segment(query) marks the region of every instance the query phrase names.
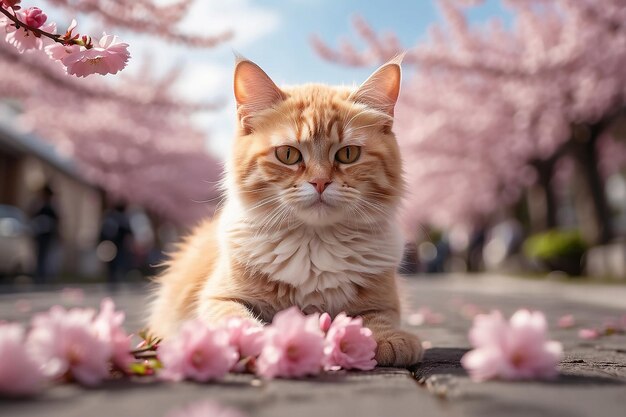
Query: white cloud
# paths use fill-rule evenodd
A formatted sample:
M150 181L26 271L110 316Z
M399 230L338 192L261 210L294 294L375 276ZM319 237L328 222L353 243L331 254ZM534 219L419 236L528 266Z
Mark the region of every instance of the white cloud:
M206 100L210 97L220 96L224 96L231 93L231 88L224 88L231 84L233 65L227 66L211 62L204 61L202 62L195 62L191 65L187 65L182 77L179 79L177 91L185 97L192 100Z
M230 153L234 139L236 123L236 112L234 103L230 103L220 111L205 116L210 129L208 147L213 154L222 159L226 159Z
M234 38L231 44L234 48L240 48L275 30L278 26L280 21L279 15L273 10L255 5L249 0L198 0L193 5L189 13L182 23L186 27L200 29L207 33L217 34L231 29L234 33Z
M232 86L233 60L227 65L219 65L215 63L204 62L196 63L186 68L184 75L178 82L177 90L182 96L191 100L203 101L210 100L216 100L223 105L220 109L210 112L202 112L193 116L194 123L200 128L208 132L209 139L208 146L212 153L221 158L225 158L230 150L233 139L236 115L234 99L232 97Z
M229 30L235 34L233 39L209 51L196 50L165 44L151 37L136 39L132 42L133 54L140 57L153 51L159 51L154 57L154 67L162 70L177 65L183 65L184 69L183 74L176 84L175 89L183 98L195 101L208 101L217 100L223 102L223 107L213 112L202 112L192 117L193 123L207 133L209 149L218 157L225 158L230 151L235 129L236 115L232 89L232 78L234 59L231 49L238 49L257 41L279 28L280 16L277 10L254 4L251 0L196 0L179 27L183 32L208 36L216 35ZM139 63L131 62L132 67Z
M185 74L179 82L179 91L187 98L197 100L218 99L223 101L223 106L219 111L194 115L194 122L209 133L208 147L217 157L226 158L231 149L235 131L236 113L232 89L232 76L234 60L230 50L218 54L219 58L214 55L213 60L191 61L186 65ZM252 0L196 0L187 17L182 23L184 27L188 27L190 31L202 29L203 33L218 34L229 29L234 32L234 39L227 44L230 48L238 49L256 41L278 29L280 22L279 13L275 10L252 4ZM225 45L217 47L225 50Z

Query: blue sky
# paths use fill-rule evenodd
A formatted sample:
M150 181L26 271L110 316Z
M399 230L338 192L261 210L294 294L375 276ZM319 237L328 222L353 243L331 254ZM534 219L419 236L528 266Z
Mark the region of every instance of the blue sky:
M284 81L291 84L312 81L332 83L346 83L359 82L368 76L371 69L345 68L325 61L319 58L310 46L309 41L310 34L316 34L335 46L340 37L347 37L353 40L357 40L351 25L351 18L356 14L363 16L377 31L394 31L403 44L409 46L424 38L428 27L441 19L435 2L430 0L395 1L385 0L269 0L257 2L280 13L280 26L259 41L242 48L242 53L259 64L278 81ZM479 21L502 13L497 2L491 1L470 15L474 20Z
M309 41L311 35L316 34L331 45L336 45L340 36L356 40L351 24L351 17L359 13L378 31L390 30L396 33L405 46L412 46L425 37L428 27L442 18L433 0L396 1L379 0L198 0L185 24L186 31L203 33L216 33L226 28L235 30L235 39L214 49L200 51L177 48L170 54L159 53L159 60L165 66L180 64L184 65L186 75L180 86L180 91L186 96L197 99L224 99L226 104L223 110L212 114L199 116L195 119L203 128L208 130L211 138L208 144L211 151L221 157L226 155L231 144L235 121L234 104L232 100L232 81L233 49L256 62L279 84L294 84L308 82L322 82L332 84L360 84L374 68L348 68L329 63L318 57L311 47ZM479 23L495 16L507 16L497 0L487 0L483 5L470 13L472 23Z

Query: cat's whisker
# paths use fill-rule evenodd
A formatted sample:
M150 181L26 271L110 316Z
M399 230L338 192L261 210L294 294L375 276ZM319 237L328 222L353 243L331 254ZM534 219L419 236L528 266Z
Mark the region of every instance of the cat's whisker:
M285 211L284 209L284 214L279 218L277 226L280 230L285 220L286 221L289 229L291 218L292 218L291 213L291 209L286 209Z
M372 124L355 127L349 126L346 130L347 132L352 133L353 133L360 130L376 126L381 126L381 123L372 123Z
M363 201L362 204L363 204L363 208L366 209L368 208L380 214L381 217L390 217L391 213L387 210L381 207L379 207L371 203Z
M202 204L204 204L212 202L216 200L221 200L225 198L225 196L223 195L218 195L218 196L205 200L192 200L192 202Z
M271 190L271 188L269 187L261 187L263 188L259 188L251 190L238 190L238 193L245 194L251 194L260 193L264 191Z
M391 213L383 207L362 199L354 206L359 208L366 220L370 225L378 227L380 232L382 230L380 224L386 222L387 218L391 216ZM371 209L381 214L375 217L370 213L368 213L368 209Z
M344 124L344 130L349 130L353 121L358 117L362 116L361 115L366 113L370 111L369 109L364 109L358 112L349 119L347 123Z
M289 215L290 208L285 204L281 203L278 208L264 217L260 223L262 224L255 236L259 236L270 230L275 224L276 219L284 214Z
M271 196L261 200L261 201L256 204L252 206L247 208L248 211L252 211L257 210L257 209L267 205L281 200L280 196Z
M366 225L370 228L375 227L376 223L373 218L366 213L362 208L355 204L354 208L355 210L358 214L364 220ZM375 230L378 231L380 230Z

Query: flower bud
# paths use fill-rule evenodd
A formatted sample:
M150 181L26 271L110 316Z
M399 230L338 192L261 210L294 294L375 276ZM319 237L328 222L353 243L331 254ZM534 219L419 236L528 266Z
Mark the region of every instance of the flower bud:
M320 315L319 319L320 323L320 330L325 333L329 330L330 327L332 322L332 318L331 317L328 313L325 312Z
M35 28L39 28L45 23L47 19L47 15L40 9L36 7L32 7L25 10L25 19L24 23L29 26Z

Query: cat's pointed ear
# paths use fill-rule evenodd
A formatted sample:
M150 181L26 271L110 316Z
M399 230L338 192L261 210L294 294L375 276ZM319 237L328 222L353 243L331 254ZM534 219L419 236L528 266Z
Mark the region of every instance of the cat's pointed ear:
M242 57L237 57L234 74L234 94L236 99L238 116L243 129L250 130L249 121L250 117L256 113L269 108L286 98L285 93L281 91L265 72L256 64Z
M373 108L393 117L394 113L394 108L398 98L401 84L401 64L404 54L394 58L383 65L379 68L351 95L351 99L356 102L361 103Z

